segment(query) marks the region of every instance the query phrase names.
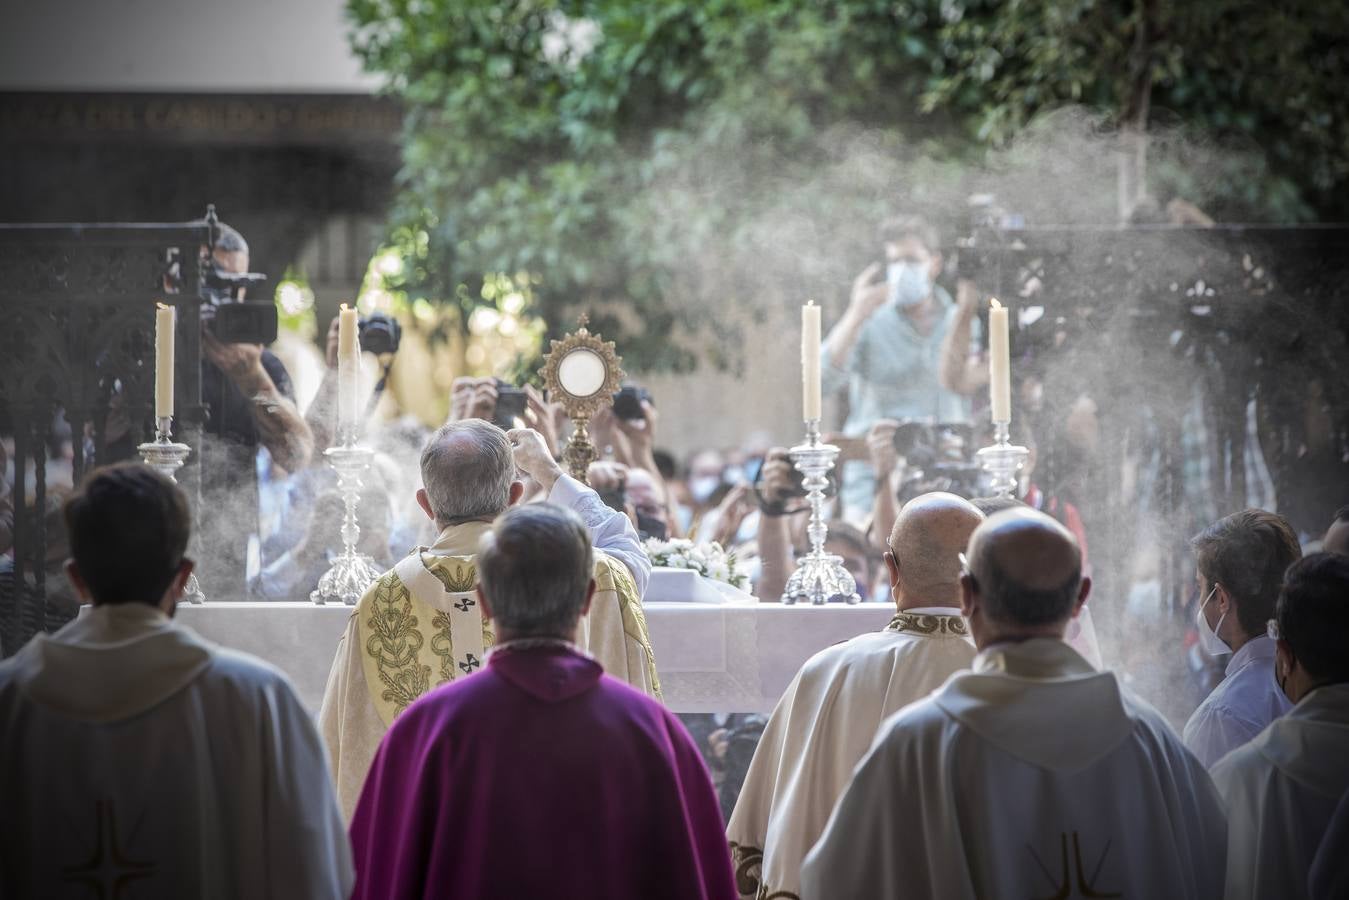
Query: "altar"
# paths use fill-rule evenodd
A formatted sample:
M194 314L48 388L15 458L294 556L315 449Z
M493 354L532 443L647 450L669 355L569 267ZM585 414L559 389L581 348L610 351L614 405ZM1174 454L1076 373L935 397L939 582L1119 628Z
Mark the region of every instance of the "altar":
M770 712L802 664L819 650L862 633L882 629L894 614L894 604L878 603L786 606L774 603L709 605L700 603L648 602L644 607L666 706L676 712ZM177 620L212 642L260 657L287 673L308 708L317 714L336 645L352 612L352 607L296 602L229 601L178 605Z

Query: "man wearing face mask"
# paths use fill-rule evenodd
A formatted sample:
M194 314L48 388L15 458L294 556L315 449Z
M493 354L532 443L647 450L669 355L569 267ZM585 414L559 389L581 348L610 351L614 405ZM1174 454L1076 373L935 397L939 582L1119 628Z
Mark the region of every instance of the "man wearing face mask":
M920 217L901 217L882 224L880 237L885 251L885 264L873 263L855 279L847 309L825 339L823 346L823 388L831 393L847 385L850 411L843 431L850 436L863 436L878 419L917 419L942 422L967 422L971 414L968 397L979 385L978 367L969 365L971 353L977 353L979 337L973 311L975 292L971 284L962 282L960 308L935 280L943 268L937 232ZM845 462L842 498L846 518L857 521L870 512L877 479L865 461Z
M1184 743L1206 767L1253 739L1273 720L1289 710L1290 704L1274 682L1275 642L1266 635L1266 624L1273 614L1286 569L1301 557L1299 542L1284 517L1260 509L1247 509L1218 520L1192 539L1201 600L1196 620L1202 648L1211 655L1232 654L1222 681L1198 707L1184 728Z
M1248 744L1223 757L1212 769L1212 778L1227 807L1229 824L1226 898L1345 896L1309 888L1308 875L1349 784L1349 656L1343 651L1349 640L1349 557L1332 553L1311 555L1290 567L1269 633L1277 645L1274 672L1280 691L1297 705ZM1342 854L1335 865L1345 866Z

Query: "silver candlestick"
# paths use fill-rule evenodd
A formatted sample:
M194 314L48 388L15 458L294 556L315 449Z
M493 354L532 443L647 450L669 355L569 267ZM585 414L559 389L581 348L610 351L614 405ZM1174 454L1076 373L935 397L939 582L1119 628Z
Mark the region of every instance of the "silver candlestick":
M154 441L139 444L138 450L144 462L150 467L176 483L176 471L181 468L191 451L189 446L172 440L172 416L156 417L156 432ZM204 602L205 596L194 572L189 577L184 587L183 601L198 604Z
M345 507L345 513L341 533L344 549L320 580L317 587L310 595L312 602L321 605L340 602L353 607L367 589L381 574L369 556L357 552L356 547L360 533L357 518L362 473L369 468L373 450L356 444L354 432L349 430L342 437L342 443L325 451L330 465L336 472Z
M827 526L824 514L824 492L828 483L827 476L840 452L838 447L820 442L819 419L807 421L806 443L793 447L789 452L795 468L803 474L811 515L807 530L811 548L809 552L797 561L797 567L788 581L780 602L788 605L808 601L814 606L840 600L850 604L859 603L861 599L856 590L855 580L843 564L842 557L825 553L824 547L827 537Z
M1010 443L1010 420L994 420L994 443L977 451L980 467L990 475L990 486L994 496L1013 499L1018 483L1018 474L1024 466L1029 454L1027 448Z

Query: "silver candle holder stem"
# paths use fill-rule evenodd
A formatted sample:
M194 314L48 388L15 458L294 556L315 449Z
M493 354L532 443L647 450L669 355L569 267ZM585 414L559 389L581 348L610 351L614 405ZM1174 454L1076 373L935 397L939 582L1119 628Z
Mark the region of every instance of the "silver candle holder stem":
M380 574L369 555L360 554L356 549L360 533L357 513L360 491L363 485L361 476L369 467L374 451L356 444L356 427L348 426L339 430L340 444L325 451L325 455L337 475L345 510L341 532L343 550L309 596L314 604L342 603L353 607Z
M839 556L827 554L824 549L828 533L824 509L828 473L833 469L840 448L821 442L818 418L807 421L806 442L788 451L795 467L804 477L804 483L811 512L807 532L811 550L798 560L796 569L788 581L780 602L789 605L808 601L812 605L823 605L833 600L854 604L861 602L854 579Z
M165 476L176 483L176 473L184 464L191 451L189 446L172 439L172 416L156 417L155 440L138 445L138 451L146 465ZM198 604L205 602L205 595L194 572L189 577L184 587L183 601Z
M1030 454L1027 448L1010 443L1010 420L994 420L994 443L977 451L977 455L981 468L989 474L989 484L994 496L1005 498L1014 498L1018 482L1018 476Z

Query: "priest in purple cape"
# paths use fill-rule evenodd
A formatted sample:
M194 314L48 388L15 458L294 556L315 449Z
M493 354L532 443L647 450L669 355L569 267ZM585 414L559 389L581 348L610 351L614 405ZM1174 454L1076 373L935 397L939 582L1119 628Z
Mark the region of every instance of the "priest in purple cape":
M583 522L569 510L544 503L514 507L500 517L481 541L478 593L483 615L494 622L498 641L482 670L425 694L397 718L379 746L350 825L357 875L356 900L428 898L536 898L734 900L736 892L717 799L698 748L673 714L654 700L611 677L572 642L595 589L591 543Z

